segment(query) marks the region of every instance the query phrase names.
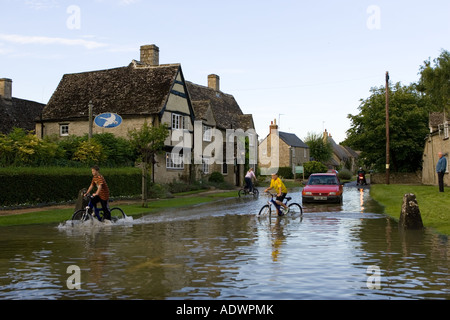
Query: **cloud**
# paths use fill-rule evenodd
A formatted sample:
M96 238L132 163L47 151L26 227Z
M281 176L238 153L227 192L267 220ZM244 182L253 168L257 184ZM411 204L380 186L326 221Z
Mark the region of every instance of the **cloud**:
M95 0L96 2L103 3L115 4L117 5L124 6L133 5L133 4L141 2L141 0Z
M50 9L55 8L60 6L59 3L59 1L55 0L26 0L25 3L28 7L38 10L46 9Z
M53 37L37 36L27 36L12 34L0 34L0 40L7 42L25 45L29 44L52 45L78 46L82 46L88 49L95 49L104 47L108 46L107 44L98 42L81 39L74 39Z

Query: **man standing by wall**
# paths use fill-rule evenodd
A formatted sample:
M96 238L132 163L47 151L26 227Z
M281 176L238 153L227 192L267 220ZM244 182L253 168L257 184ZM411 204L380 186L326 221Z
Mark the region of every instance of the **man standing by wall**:
M447 169L447 161L445 157L441 152L438 153L439 159L436 166L436 171L438 176L439 188L439 192L444 192L444 175Z

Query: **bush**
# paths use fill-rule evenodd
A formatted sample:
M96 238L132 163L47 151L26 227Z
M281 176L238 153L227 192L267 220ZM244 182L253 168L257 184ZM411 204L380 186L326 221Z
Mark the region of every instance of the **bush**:
M220 183L224 182L224 177L221 173L216 171L211 174L208 180L210 181L208 182Z
M0 165L5 166L31 166L35 167L44 166L72 166L89 165L95 163L101 166L129 166L133 165L136 158L136 151L132 147L130 141L123 138L117 137L110 133L95 134L90 141L87 134L82 137L72 135L68 137L60 138L56 136L45 137L44 139L39 139L36 135L29 133L22 129L14 128L8 135L0 134Z
M323 173L327 171L327 167L323 164L319 162L315 161L309 161L304 164L305 176L308 176L312 174L313 173Z
M338 175L339 179L342 180L351 180L352 176L352 174L348 169L342 168L344 169L339 170Z
M282 178L287 179L293 179L294 177L293 173L292 172L292 168L290 167L280 167L278 171L278 175Z

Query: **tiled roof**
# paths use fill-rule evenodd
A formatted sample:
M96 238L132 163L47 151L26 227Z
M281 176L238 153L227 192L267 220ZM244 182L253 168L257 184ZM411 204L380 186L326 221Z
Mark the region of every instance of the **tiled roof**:
M64 75L43 113L43 120L57 120L83 118L88 117L88 104L92 100L94 114L100 114L106 112L114 112L123 116L153 114L161 112L164 106L180 68L180 65L164 65L156 67L137 67L132 62L129 66L112 69Z
M35 121L41 113L45 105L37 102L16 98L13 97L11 100L6 100L0 97L0 133L6 134L10 132L13 127L23 128L28 131L32 131L35 130Z
M195 110L202 114L196 114L197 119L201 119L208 106L208 102L212 110L216 122L216 126L221 129L242 129L245 131L254 127L252 115L244 115L238 104L233 96L211 88L195 84L187 81L186 84Z
M290 133L282 132L280 130L279 135L279 137L288 145L292 147L298 147L305 148L309 148L303 141L294 134Z

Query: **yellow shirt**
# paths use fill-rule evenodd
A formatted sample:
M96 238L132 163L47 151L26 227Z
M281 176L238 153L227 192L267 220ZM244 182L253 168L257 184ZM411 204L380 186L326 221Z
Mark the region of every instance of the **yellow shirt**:
M272 188L278 193L281 186L281 193L287 193L287 189L284 184L279 177L275 180L271 180L270 188Z

